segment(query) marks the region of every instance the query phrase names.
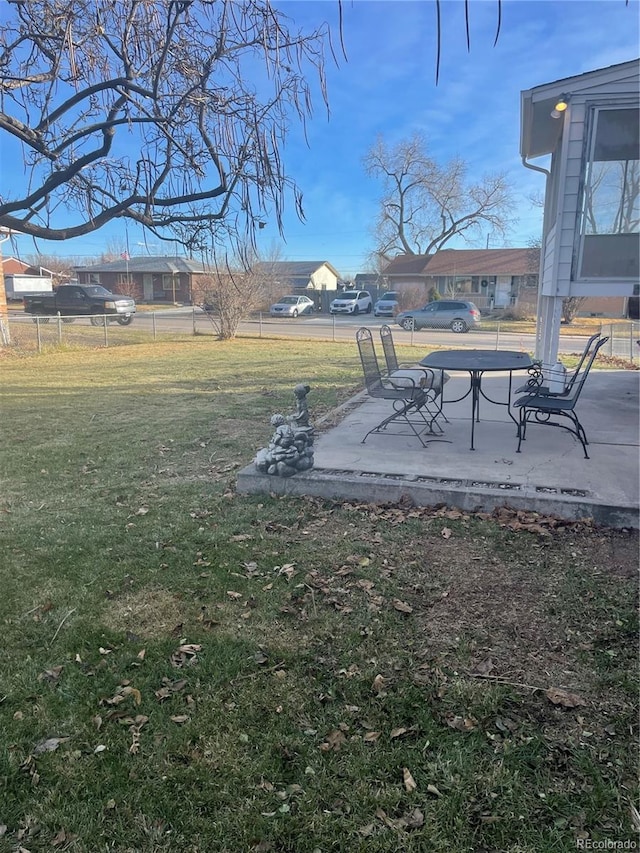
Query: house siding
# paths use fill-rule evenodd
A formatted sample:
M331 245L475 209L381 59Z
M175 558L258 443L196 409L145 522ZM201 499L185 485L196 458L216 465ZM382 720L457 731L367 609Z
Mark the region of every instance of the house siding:
M558 274L556 282L557 294L604 296L603 288L612 296L628 295L630 284L621 281L599 282L585 282L577 280L577 254L576 241L579 230L580 202L584 169L584 161L589 132L589 124L597 106L637 105L639 76L633 73L625 79L602 83L580 93L572 94L568 113L567 142L565 146L565 157L555 158L552 165L553 186L557 186L558 170L564 168L564 190L557 200L557 211L558 237L556 247L558 254Z
M546 187L543 235L543 258L540 293L537 309L537 327L536 356L546 364L553 364L557 356L563 298L568 297L596 297L607 302L590 301L582 306L581 314L625 315L630 300L616 300L611 298L629 296L635 283L628 277L578 280L577 273L580 244L580 207L586 171L590 126L597 108L638 108L639 62L633 61L545 84L522 93L521 134L520 152L524 161L551 154L551 165ZM568 109L557 119L550 114L553 105L561 94L568 95Z
M338 277L325 265L323 265L313 272L310 278L310 281L313 289L320 290L324 289L331 290L337 290Z

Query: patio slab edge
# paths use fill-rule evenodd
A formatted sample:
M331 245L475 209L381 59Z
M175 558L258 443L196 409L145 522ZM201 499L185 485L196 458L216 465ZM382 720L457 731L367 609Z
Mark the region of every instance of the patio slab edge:
M400 474L379 474L316 468L285 478L261 474L251 463L237 474L237 491L241 494L275 494L281 496L307 496L335 500L355 500L370 503L387 504L409 499L417 506L434 506L443 504L469 512L478 511L491 512L501 506L574 521L590 518L598 525L614 528L640 528L639 507L598 503L587 496L541 492L528 488L506 492L496 488L488 488L466 481L424 482L426 480Z

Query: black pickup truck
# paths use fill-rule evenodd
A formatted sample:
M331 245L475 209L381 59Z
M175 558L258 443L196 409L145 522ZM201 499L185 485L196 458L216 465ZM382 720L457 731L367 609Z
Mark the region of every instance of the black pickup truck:
M67 322L72 322L75 317L89 316L93 325L102 325L106 322L116 321L122 325L128 325L132 320L136 310L135 301L129 297L112 293L99 285L68 284L59 286L55 292L23 297L25 313L41 316L46 323L50 316L59 314Z

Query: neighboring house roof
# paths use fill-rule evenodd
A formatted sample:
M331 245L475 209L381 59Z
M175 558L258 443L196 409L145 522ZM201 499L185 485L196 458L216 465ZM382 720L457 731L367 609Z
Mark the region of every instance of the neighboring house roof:
M398 275L429 276L500 275L525 275L538 273L539 259L539 249L529 248L514 248L512 249L472 249L468 250L450 249L443 249L432 255L416 255L400 256L391 261L381 275L387 276Z
M382 275L418 275L424 273L424 268L432 255L404 255L398 256L392 260L382 272Z
M327 261L276 261L272 262L262 262L256 265L256 269L259 270L263 268L273 275L290 278L301 278L305 277L310 278L321 266L327 266L332 273L338 278L340 278L339 272Z
M132 274L137 272L144 273L176 273L203 274L211 271L200 262L176 256L135 256L128 260L120 259L114 261L83 266L75 266L74 270L78 272L119 272Z
M363 289L369 286L377 286L383 283L382 278L382 273L358 273L355 277L354 282L356 286L356 289Z
M473 275L477 276L486 275L506 275L517 276L537 274L539 265L539 249L531 248L512 248L510 249L480 249L474 250L442 249L430 258L423 271L424 275L433 276L445 275L456 276Z

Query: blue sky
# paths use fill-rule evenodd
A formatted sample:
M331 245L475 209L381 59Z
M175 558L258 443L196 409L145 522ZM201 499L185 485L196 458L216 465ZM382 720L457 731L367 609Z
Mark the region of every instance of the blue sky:
M442 163L457 155L469 162L469 178L506 170L518 200L517 224L504 245L520 246L541 233L541 211L529 202L530 194L543 191L543 176L524 169L519 155L520 91L555 80L636 58L640 53L639 0L557 0L503 0L501 34L494 48L498 5L496 0L470 0L471 49L467 53L463 0L442 0L442 53L439 85L435 85L436 9L433 0L343 0L343 36L347 57L336 67L327 59L330 117L317 94L314 117L307 125L307 142L298 126L293 126L284 151L285 168L303 191L306 222L298 222L291 199L285 209L285 242L272 221L258 233L260 249L268 253L278 245L281 260L328 260L345 278L366 270L366 258L373 246L371 232L381 186L363 173L362 159L379 133L392 145L420 130L427 138L430 154ZM124 226L115 222L92 235L63 243L39 242L39 250L63 256L94 257L120 239L125 247ZM309 27L325 20L332 24L337 46L338 5L332 0L275 0L296 27ZM131 255L144 253L142 233L130 225L128 229ZM22 256L35 252L32 240L21 236L15 245ZM149 235L149 253L164 253L167 247ZM468 244L452 242L449 246L463 248Z

